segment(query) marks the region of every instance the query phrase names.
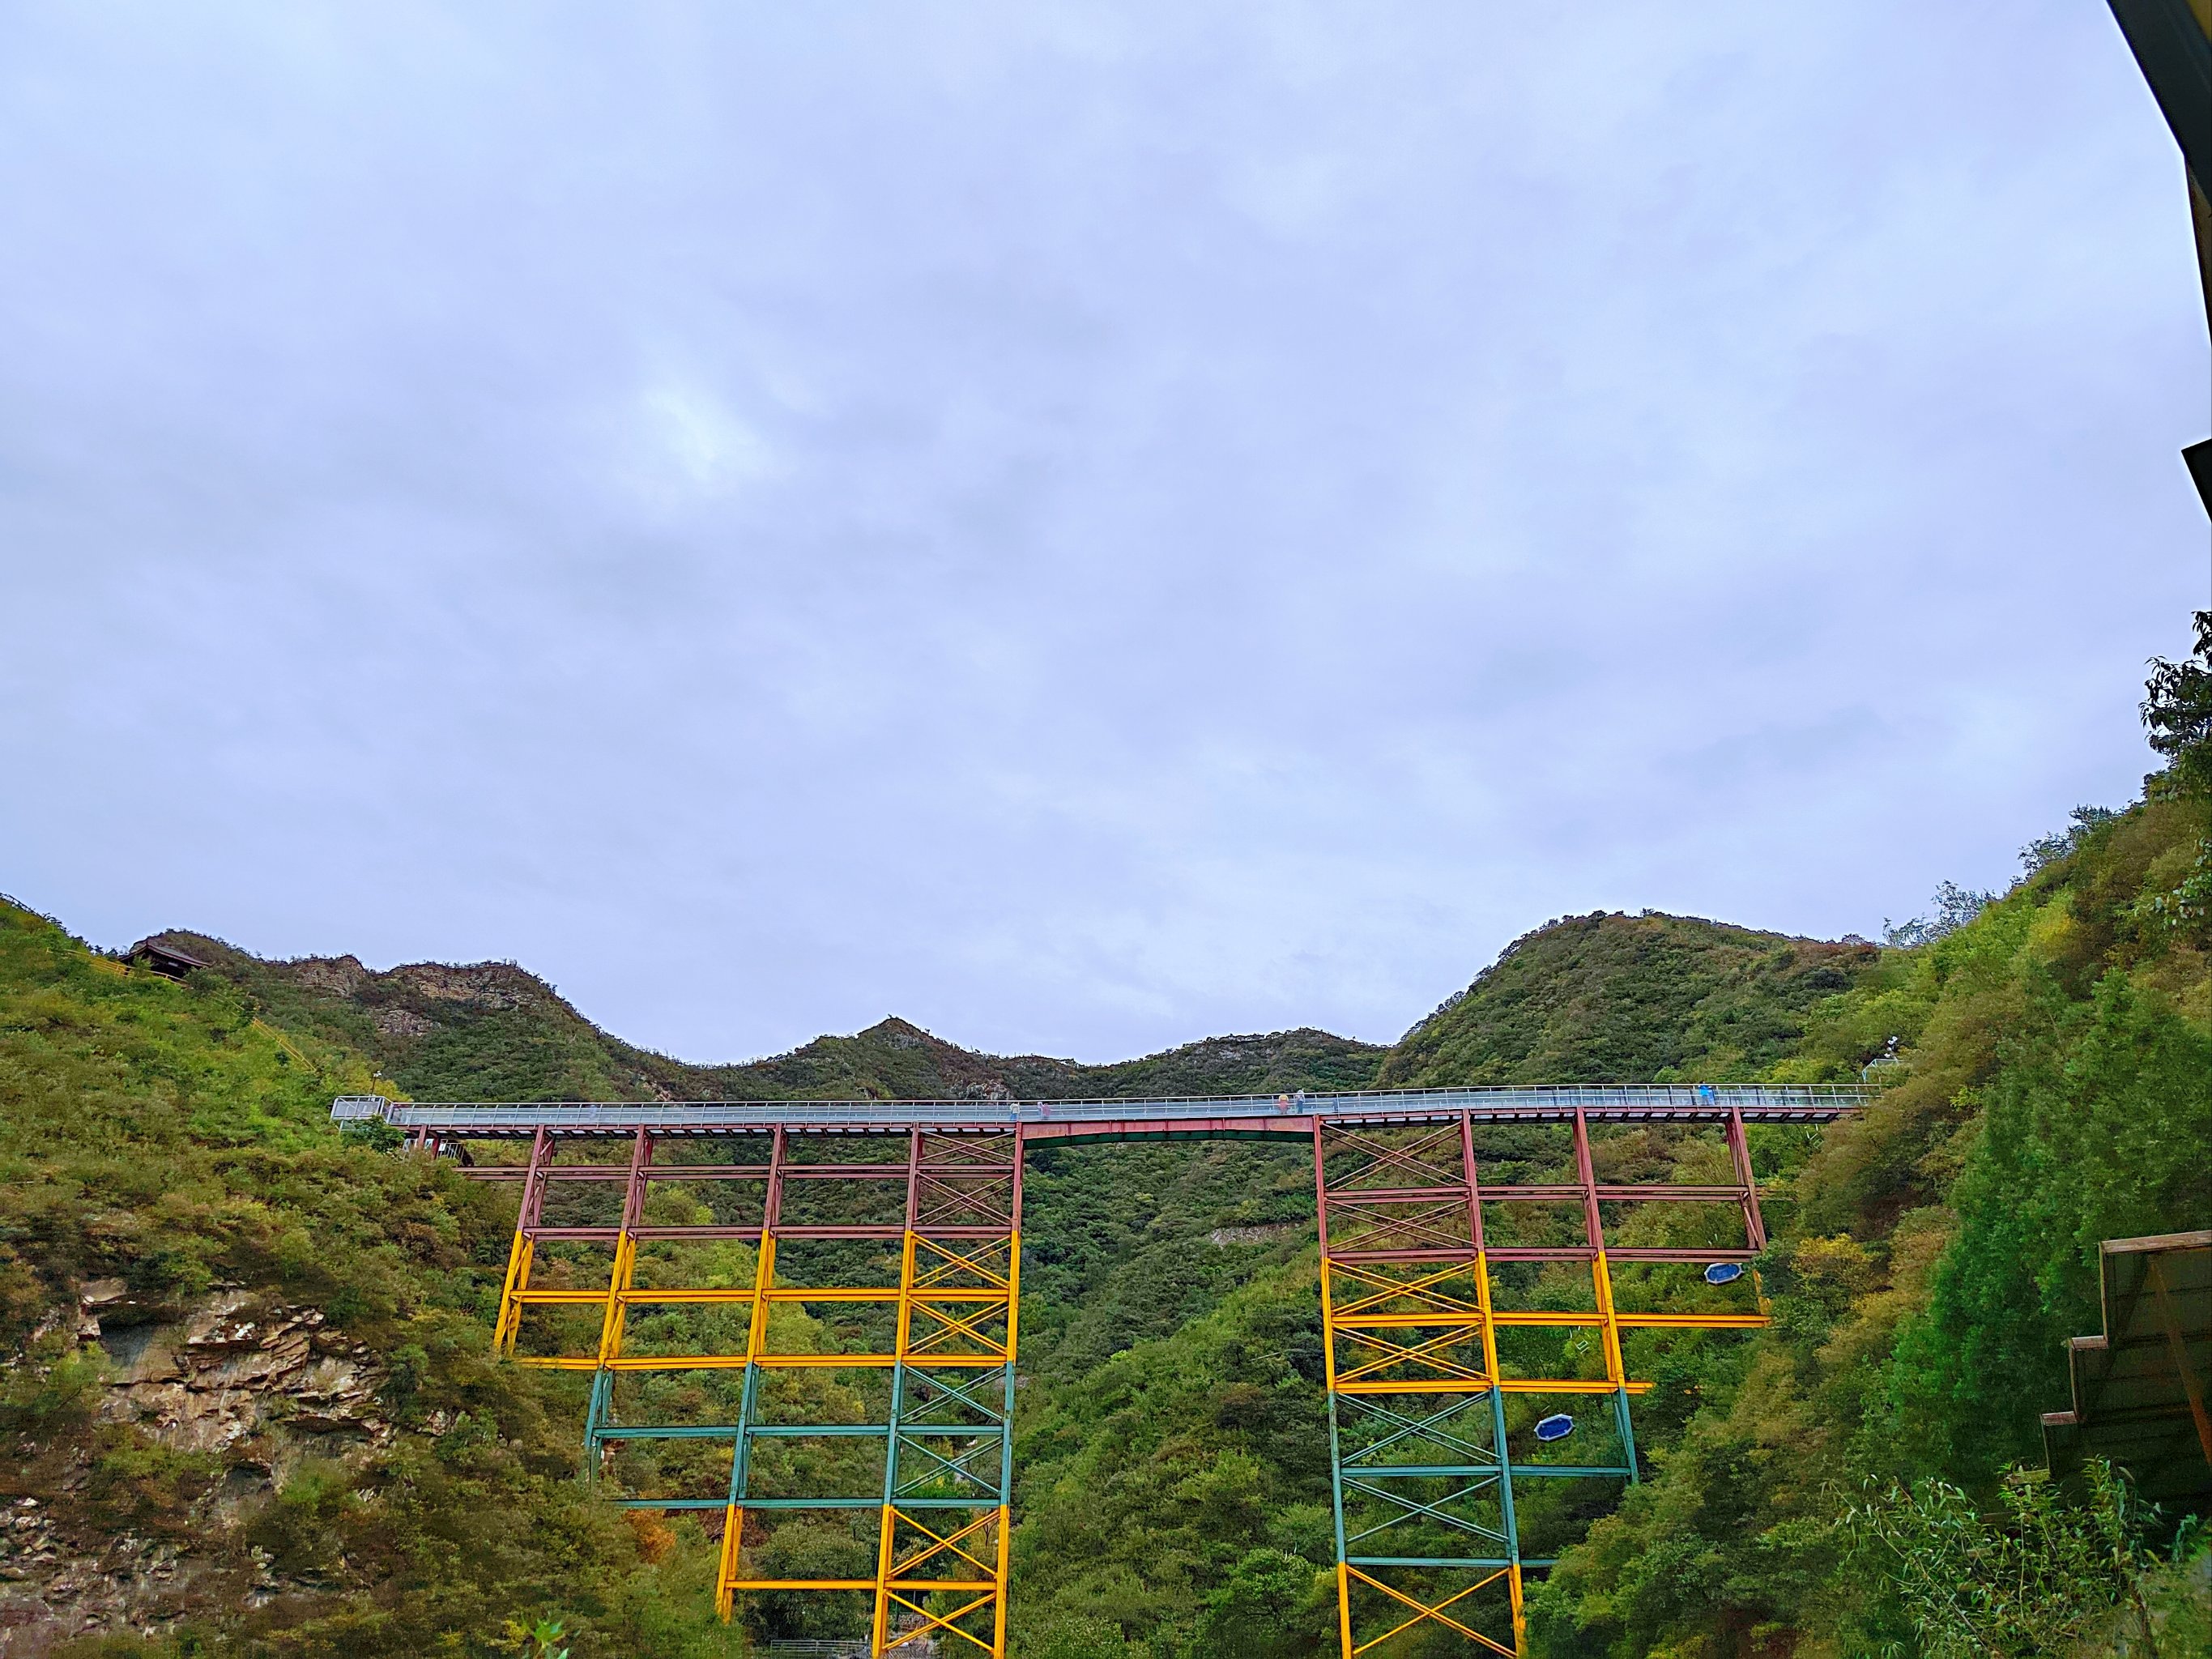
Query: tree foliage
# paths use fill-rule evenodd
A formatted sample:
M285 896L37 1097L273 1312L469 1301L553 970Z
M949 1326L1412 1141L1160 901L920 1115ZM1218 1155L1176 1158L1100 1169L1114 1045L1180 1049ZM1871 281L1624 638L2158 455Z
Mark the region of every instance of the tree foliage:
M2029 1659L2064 1654L2124 1606L2147 1643L2154 1640L2143 1583L2156 1561L2142 1540L2142 1522L2124 1480L2102 1463L2090 1464L2086 1501L2070 1503L2046 1477L2015 1472L2000 1482L2000 1512L1987 1515L1965 1491L1941 1480L1923 1480L1908 1489L1893 1483L1850 1510L1844 1522L1853 1562L1877 1574L1898 1599L1915 1644L1887 1644L1885 1654L1927 1659Z
M2212 792L2212 611L2194 612L2195 647L2191 655L2178 661L2154 658L2142 712L2151 746L2169 761L2176 783L2187 792L2199 795Z

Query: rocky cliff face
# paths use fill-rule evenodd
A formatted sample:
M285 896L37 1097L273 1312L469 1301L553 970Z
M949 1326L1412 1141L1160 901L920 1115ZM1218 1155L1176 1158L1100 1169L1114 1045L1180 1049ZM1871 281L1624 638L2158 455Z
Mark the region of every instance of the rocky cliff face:
M100 1345L115 1366L100 1420L130 1425L163 1445L182 1451L222 1454L234 1468L248 1468L281 1482L311 1444L319 1455L333 1455L343 1438L370 1446L389 1438L393 1430L375 1413L375 1385L381 1376L370 1364L369 1351L328 1330L319 1310L290 1309L239 1290L218 1291L173 1322L120 1323L105 1331L100 1310L125 1302L122 1282L109 1279L87 1285L82 1299L87 1326L79 1334Z
M104 1372L91 1440L61 1449L21 1447L30 1461L61 1462L41 1486L50 1497L7 1499L0 1529L0 1659L36 1659L64 1641L90 1634L159 1632L193 1607L257 1606L296 1588L270 1571L270 1556L243 1537L244 1523L309 1456L353 1462L389 1442L397 1430L378 1412L377 1392L385 1375L367 1350L329 1329L319 1310L293 1308L236 1288L221 1288L166 1317L133 1304L120 1279L82 1285L76 1311L77 1357L95 1359Z

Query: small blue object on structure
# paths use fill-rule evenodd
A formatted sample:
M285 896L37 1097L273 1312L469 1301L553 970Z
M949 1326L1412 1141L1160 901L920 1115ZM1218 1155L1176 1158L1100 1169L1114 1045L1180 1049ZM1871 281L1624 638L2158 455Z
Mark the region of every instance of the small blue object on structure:
M1548 1443L1563 1439L1573 1431L1575 1425L1573 1416L1565 1413L1558 1413L1540 1419L1534 1426L1534 1435L1538 1441Z
M1730 1261L1711 1263L1704 1271L1705 1280L1710 1285L1723 1285L1734 1282L1741 1277L1745 1269L1741 1263Z

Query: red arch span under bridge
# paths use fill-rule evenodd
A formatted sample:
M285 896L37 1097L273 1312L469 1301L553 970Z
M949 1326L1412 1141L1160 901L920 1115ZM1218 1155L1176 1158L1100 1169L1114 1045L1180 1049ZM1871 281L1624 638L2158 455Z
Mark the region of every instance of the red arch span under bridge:
M1262 1139L1310 1146L1316 1175L1340 1640L1346 1659L1448 1630L1475 1653L1523 1650L1523 1587L1589 1511L1573 1495L1638 1480L1632 1401L1651 1388L1630 1359L1669 1328L1746 1329L1765 1322L1750 1263L1766 1244L1746 1126L1824 1123L1858 1109L1869 1091L1853 1087L1522 1087L1159 1099L412 1104L351 1096L333 1104L341 1122L384 1120L422 1146L459 1154L471 1176L522 1189L495 1341L515 1363L591 1373L586 1468L618 1480L632 1508L702 1511L721 1528L717 1604L726 1617L741 1595L811 1593L866 1602L876 1650L1006 1651L1024 1162L1031 1146L1169 1139ZM1705 1132L1669 1170L1705 1166L1706 1184L1601 1181L1611 1142L1653 1124ZM866 1571L849 1545L823 1572L820 1525L842 1519L874 1556ZM1547 1183L1485 1180L1486 1160L1567 1174ZM783 1527L809 1516L817 1548L778 1543Z

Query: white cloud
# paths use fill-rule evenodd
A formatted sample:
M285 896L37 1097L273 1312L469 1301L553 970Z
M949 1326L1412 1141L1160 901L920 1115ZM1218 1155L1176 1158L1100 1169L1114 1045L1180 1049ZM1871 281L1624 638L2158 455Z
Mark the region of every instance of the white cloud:
M649 500L657 507L673 506L672 494L711 498L724 495L746 484L774 476L777 469L776 457L765 438L710 393L696 387L664 384L647 391L639 400L640 478Z

